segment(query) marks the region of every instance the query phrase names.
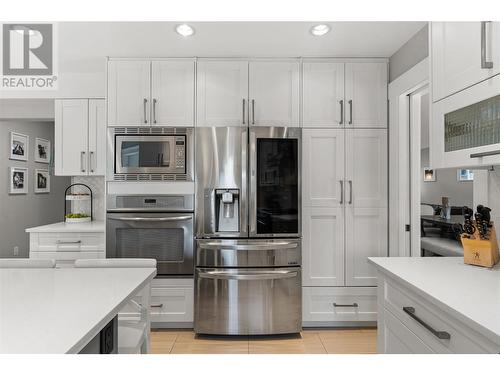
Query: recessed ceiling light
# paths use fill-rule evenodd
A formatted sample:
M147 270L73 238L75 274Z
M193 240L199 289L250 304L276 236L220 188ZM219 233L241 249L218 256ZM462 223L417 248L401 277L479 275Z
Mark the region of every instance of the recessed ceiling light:
M315 36L322 36L328 33L331 29L331 28L329 25L325 24L319 24L314 26L310 29L310 33Z
M175 29L178 34L185 37L193 35L195 31L194 28L187 24L179 24L181 25L177 25Z

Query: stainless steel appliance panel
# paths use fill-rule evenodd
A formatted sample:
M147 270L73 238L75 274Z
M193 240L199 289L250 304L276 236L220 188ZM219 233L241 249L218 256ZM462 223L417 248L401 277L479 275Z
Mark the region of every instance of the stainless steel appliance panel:
M301 129L285 127L251 127L249 135L249 232L250 237L301 237Z
M196 333L208 334L250 335L300 333L302 323L301 312L301 274L300 267L290 267L288 268L257 268L235 269L213 268L197 268L195 274L195 309L194 328Z
M203 240L196 240L196 266L207 267L265 267L298 266L301 264L301 239L271 239L267 240L259 239L237 239L233 240L227 239L205 239Z
M247 156L248 132L246 127L200 127L196 131L196 237L244 237L248 236L247 207ZM235 215L234 222L230 225L220 219L219 212L227 204L231 204L235 206L231 212ZM226 203L225 199L228 194L232 203ZM224 223L224 228L218 228Z
M157 276L178 275L192 275L194 270L193 251L193 227L194 213L159 213L137 212L107 212L107 233L106 256L110 258L152 258L157 260Z

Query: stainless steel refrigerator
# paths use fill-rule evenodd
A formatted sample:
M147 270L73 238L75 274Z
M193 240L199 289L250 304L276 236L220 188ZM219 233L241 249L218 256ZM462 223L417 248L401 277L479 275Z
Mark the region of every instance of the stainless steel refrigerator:
M196 130L196 196L195 219L196 244L195 295L195 312L194 325L196 333L245 335L293 333L301 331L301 129L282 127L203 127Z

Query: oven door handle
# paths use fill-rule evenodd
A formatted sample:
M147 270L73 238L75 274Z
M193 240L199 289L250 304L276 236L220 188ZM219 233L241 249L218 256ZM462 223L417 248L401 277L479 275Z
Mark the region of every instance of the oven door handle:
M224 271L208 271L204 272L199 272L199 278L214 279L237 280L267 280L284 279L296 277L299 273L296 271L268 271L248 273L239 273Z
M221 242L209 242L207 243L200 243L199 246L201 249L216 250L222 249L233 250L269 250L288 249L292 249L297 248L298 244L295 242L276 242L264 244L225 244Z
M181 221L192 220L192 216L185 215L187 216L162 217L112 217L108 217L108 219L122 221L128 221L149 222L156 222L177 221Z

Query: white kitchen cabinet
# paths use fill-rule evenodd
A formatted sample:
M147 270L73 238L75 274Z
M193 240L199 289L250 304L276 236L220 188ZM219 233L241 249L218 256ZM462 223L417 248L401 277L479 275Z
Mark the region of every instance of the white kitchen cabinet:
M194 126L195 59L181 58L178 59L140 60L132 60L112 59L108 61L108 126Z
M345 285L350 286L373 286L377 285L377 279L375 270L368 262L368 257L383 257L388 256L388 228L387 207L371 208L356 207L353 205L346 206L345 215L346 235L345 244Z
M261 126L284 126L295 127L299 126L299 97L300 93L299 68L299 60L290 60L282 61L278 60L276 61L250 61L249 66L249 121L250 125Z
M343 204L345 165L344 159L345 149L345 131L341 129L303 129L302 136L303 141L302 158L303 183L302 204L308 207L339 207Z
M248 61L242 61L199 59L197 66L197 126L248 126Z
M103 99L57 99L55 103L55 175L70 176L104 175L105 171L106 143L105 104Z
M108 126L140 126L151 125L150 109L151 109L150 91L151 83L151 62L148 60L110 60L108 63L108 87L107 91L108 109Z
M432 22L430 27L432 84L432 100L436 102L448 96L500 73L500 22Z
M340 127L344 125L344 67L345 63L326 60L303 61L303 127L313 127L317 128L328 127Z
M345 126L356 128L387 128L387 108L388 104L387 99L387 78L388 70L387 63L383 62L350 62L345 64Z
M343 207L304 207L302 224L303 228L303 234L302 245L304 250L302 260L302 278L304 286L344 286L344 211Z
M151 117L152 125L161 126L180 126L189 127L194 125L194 118L195 66L194 59L175 59L171 60L152 61L151 100Z
M193 321L194 299L194 284L193 279L173 279L157 278L152 281L151 298L151 322L154 327L166 327L173 326L192 327Z

